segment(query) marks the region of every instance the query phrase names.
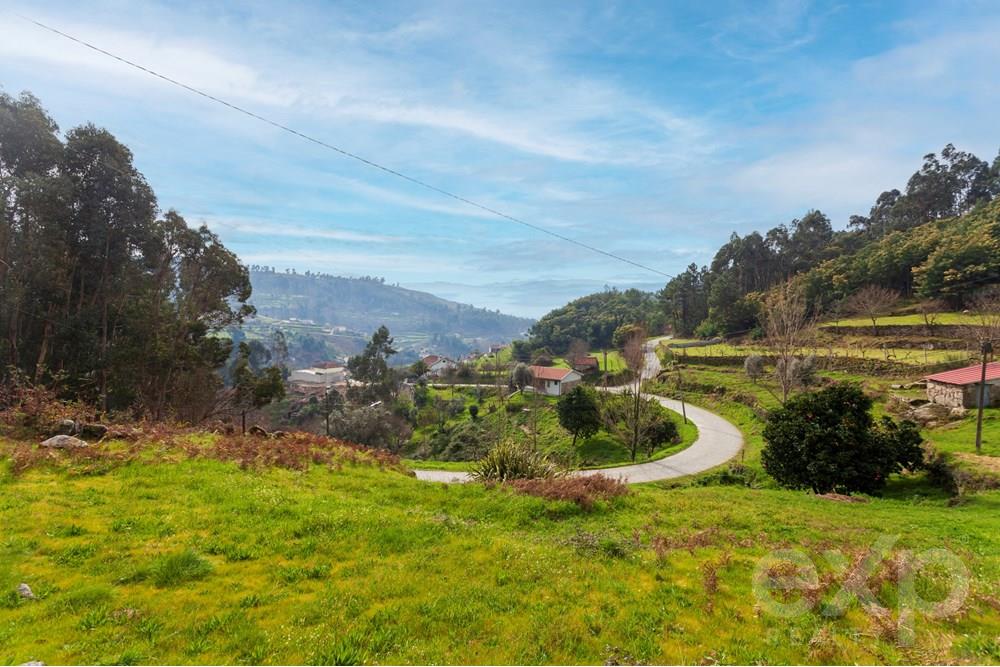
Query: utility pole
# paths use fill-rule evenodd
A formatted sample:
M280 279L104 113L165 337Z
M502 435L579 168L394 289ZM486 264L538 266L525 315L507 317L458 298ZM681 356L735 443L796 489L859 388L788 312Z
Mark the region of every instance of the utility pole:
M976 453L981 455L982 437L982 428L986 388L986 380L988 356L992 353L993 349L990 341L983 341L981 349L982 354L981 377L981 381L979 389L979 393L976 434Z
M684 398L682 379L682 377L679 367L677 370L678 388L679 392L682 411L683 422L687 424L686 412L686 408Z

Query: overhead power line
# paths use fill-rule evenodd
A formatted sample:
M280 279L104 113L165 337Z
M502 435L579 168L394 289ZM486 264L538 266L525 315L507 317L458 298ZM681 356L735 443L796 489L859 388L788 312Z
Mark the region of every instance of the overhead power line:
M665 272L559 233L462 196L376 162L300 131L163 74L29 17L15 14L20 18L34 25L173 85L304 140L381 171L490 214L606 257L667 278L675 277Z

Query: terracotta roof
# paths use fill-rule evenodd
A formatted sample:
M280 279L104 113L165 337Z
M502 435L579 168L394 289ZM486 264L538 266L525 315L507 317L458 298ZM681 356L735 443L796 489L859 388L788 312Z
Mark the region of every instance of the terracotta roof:
M982 367L980 363L972 366L939 373L925 377L928 381L958 385L968 385L980 382L982 375ZM1000 379L1000 361L987 363L986 379L989 381Z
M599 362L597 358L593 356L582 356L574 358L573 365L589 365L598 366Z
M529 369L535 379L539 379L555 381L561 381L574 370L567 368L536 366L530 366Z
M431 366L439 361L441 357L437 355L428 355L421 360L428 366Z

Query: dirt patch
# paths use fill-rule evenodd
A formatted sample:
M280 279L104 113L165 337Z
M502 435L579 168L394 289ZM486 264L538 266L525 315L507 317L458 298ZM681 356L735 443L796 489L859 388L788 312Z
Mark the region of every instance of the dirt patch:
M865 503L870 502L866 498L841 494L835 493L827 493L825 494L817 494L816 498L819 498L835 502L850 503Z
M1000 457L987 456L983 455L978 455L970 453L955 453L954 455L962 461L969 464L982 472L988 472L992 474L1000 475Z

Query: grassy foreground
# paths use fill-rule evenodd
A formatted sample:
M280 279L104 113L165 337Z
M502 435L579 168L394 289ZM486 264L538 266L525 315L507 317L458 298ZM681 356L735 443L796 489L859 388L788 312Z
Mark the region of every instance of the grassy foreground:
M93 663L397 663L812 662L1000 662L1000 494L979 494L956 507L935 499L836 502L796 492L726 486L645 486L587 512L568 502L517 495L505 488L425 484L398 472L355 460L294 470L272 467L245 470L233 463L170 455L105 467L84 461L48 463L17 473L5 459L0 487L0 662ZM825 618L815 610L790 620L763 613L750 588L756 564L770 549L800 547L820 566L821 552L839 549L853 563L880 535L899 535L898 547L917 550L943 546L958 555L972 572L971 590L961 611L947 619L916 618L916 643L900 648L890 622L865 613L855 602L842 618ZM891 608L895 598L890 577L872 586ZM821 566L827 598L837 590L836 575ZM21 601L13 590L27 582L40 599ZM933 598L933 576L919 588Z

